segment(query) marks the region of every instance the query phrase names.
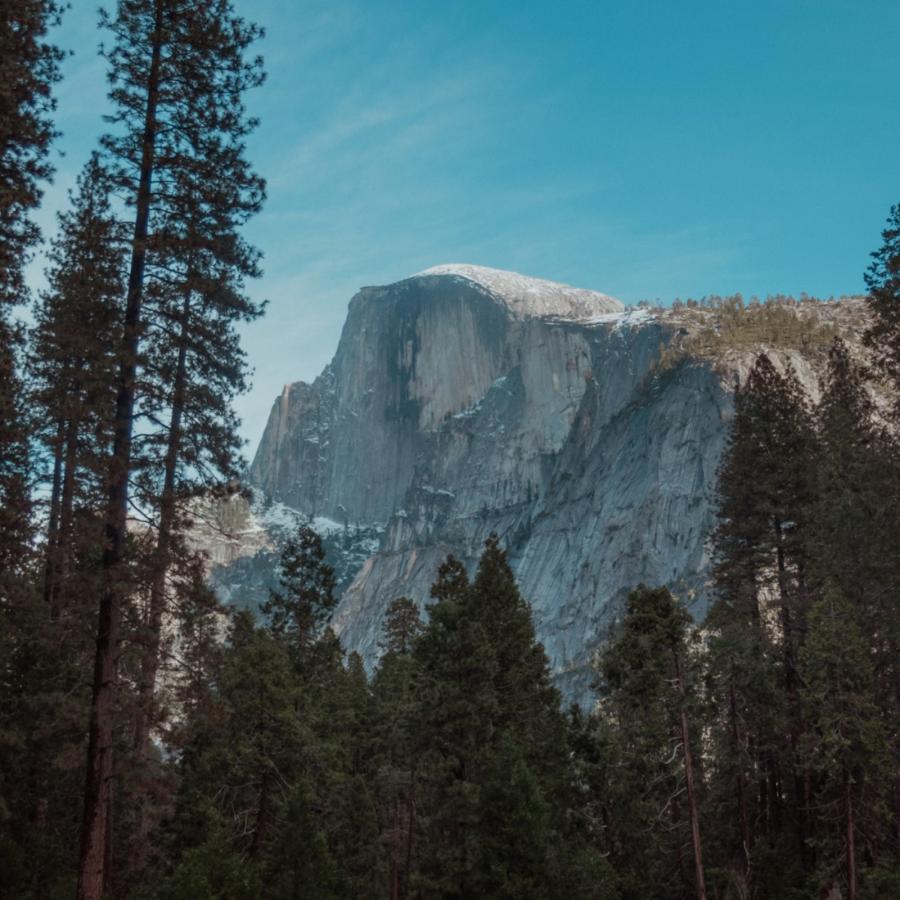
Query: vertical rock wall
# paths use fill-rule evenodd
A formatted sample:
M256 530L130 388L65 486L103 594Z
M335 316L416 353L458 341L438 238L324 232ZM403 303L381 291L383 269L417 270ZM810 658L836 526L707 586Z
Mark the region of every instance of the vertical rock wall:
M613 299L578 291L576 307L567 288L487 270L442 268L387 287L364 289L353 298L334 361L312 385L291 384L276 402L251 470L251 482L268 496L306 514L379 527L379 551L367 559L345 591L334 621L346 645L374 659L386 606L397 596L408 595L424 605L438 564L450 552L474 566L485 538L495 530L502 538L560 682L571 698L586 697L590 657L630 589L640 583L669 585L699 615L704 606L712 491L732 405L728 379L703 362L687 360L661 375L650 372L674 328L642 311L627 311ZM803 378L815 389L813 369L794 353ZM746 367L746 353L732 367Z

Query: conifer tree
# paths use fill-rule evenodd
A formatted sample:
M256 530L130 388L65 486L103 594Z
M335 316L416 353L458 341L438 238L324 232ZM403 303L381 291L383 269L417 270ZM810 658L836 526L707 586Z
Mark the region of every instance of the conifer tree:
M380 645L386 656L396 656L407 657L412 653L415 642L422 630L422 622L418 607L413 601L405 597L399 597L390 604L385 614L383 630L384 637Z
M765 596L774 595L779 613L786 680L792 680L798 631L802 626L802 585L805 567L803 535L813 490L811 457L814 438L809 404L791 368L780 374L766 354L759 355L745 383L736 390L734 419L719 474L717 526L713 535L718 593L746 622L763 618Z
M37 432L52 462L47 526L44 595L53 617L57 616L76 549L76 536L97 547L101 536L84 521L76 533L74 525L79 508L91 517L102 503L102 462L109 450L111 409L121 323L124 249L122 229L112 214L107 180L97 155L93 154L79 177L70 209L59 215L59 232L52 242L49 254L48 287L36 303L31 373L33 403L41 410L42 427Z
M144 412L155 422L168 420L161 496L174 505L177 472L185 460L183 448L189 353L204 338L223 338L207 355L210 408L217 411L221 385L239 386L244 373L231 357L236 343L228 324L255 313L241 293L241 278L255 273L255 253L241 243L234 231L261 202L262 186L243 161L244 138L254 124L243 108L242 93L262 80L259 59L245 60L245 52L260 31L235 15L230 0L120 0L114 15L101 14L101 22L113 39L104 53L108 62L113 131L103 138L104 161L116 189L134 211L113 424L113 441L108 466L108 499L105 517L104 584L100 599L79 880L79 898L99 898L103 890L112 768L112 712L123 598L129 590L124 566L130 481L134 467L133 433L136 413ZM155 562L156 578L145 623L141 689L143 697L134 742L138 748L145 744L148 698L153 695L164 580L171 530L164 532L162 502ZM193 458L222 460L222 446L233 447L232 420L214 418ZM164 365L141 340L152 325L173 338L153 345L160 352L173 348ZM164 396L172 415L160 415L160 398Z
M189 738L182 780L182 792L196 792L217 811L231 846L254 865L263 864L270 844L276 839L276 827L285 798L284 786L290 784L302 764L306 730L296 714L299 686L286 650L268 634L254 625L250 613L242 612L235 615L229 642L217 675L212 709L202 711ZM207 824L192 828L199 845L205 839Z
M320 536L309 526L301 524L295 536L288 540L282 551L280 563L280 589L271 591L269 599L262 605L262 610L269 618L269 630L288 647L298 660L303 659L336 605L334 571L325 561L325 552Z
M707 897L699 816L699 756L695 750L694 675L688 651L688 614L677 605L669 590L640 587L629 596L625 616L613 639L602 654L596 685L601 697L601 712L619 733L626 758L633 760L633 788L641 797L643 828L655 834L659 847L648 849L648 863L662 867L645 872L645 887L663 896L688 894L701 898ZM683 857L681 847L685 844L691 848L692 862ZM671 823L673 831L668 833L664 823ZM675 877L680 877L682 885L676 887Z
M24 300L24 269L29 252L40 236L37 227L28 216L39 204L42 194L42 184L52 176L53 167L47 158L56 133L52 119L55 104L51 88L60 78L59 66L63 53L47 39L48 30L59 22L63 6L53 0L20 0L16 3L4 4L0 18L0 83L5 87L0 93L0 308L4 324L8 307Z
M465 896L470 893L477 850L479 780L484 777L499 699L495 693L496 664L482 626L471 617L468 603L469 581L463 564L450 555L440 567L430 593L437 602L429 606L429 623L416 646L416 659L421 672L418 752L421 762L420 815L418 823L421 832L415 881L417 892L423 896Z
M11 307L28 301L24 273L32 249L39 239L39 229L29 216L40 203L43 184L54 173L48 155L56 133L51 116L56 105L51 90L60 77L61 51L47 39L48 30L59 22L63 6L51 0L26 0L5 4L0 12L0 201L0 603L15 603L29 559L32 532L30 491L32 476L29 454L31 426L26 413L18 356L25 336L22 326L9 320Z
M859 897L861 859L877 859L877 844L883 822L883 794L887 772L886 737L880 712L874 698L873 669L866 638L860 627L858 612L832 579L811 611L808 636L801 653L804 709L810 726L805 736L805 759L816 781L815 805L818 819L825 824L816 840L821 854L819 867L826 884L840 871L849 900Z
M503 745L519 755L523 782L535 779L536 790L519 796L515 816L538 816L535 825L545 859L554 859L565 827L561 808L568 780L565 726L543 648L536 642L529 607L520 595L496 535L487 540L475 579L470 585L463 566L451 556L441 567L431 595L438 601L429 608L430 622L414 648L420 675L421 843L418 856L417 884L423 897L485 895L502 883L504 892L514 889L518 849L505 841L490 841L489 832L495 828L486 807L489 785L506 794L511 787L499 784L498 759ZM560 870L539 864L527 889L534 895L552 896ZM548 805L546 828L540 810L546 798Z
M818 588L833 578L845 596L857 606L865 633L870 635L880 692L893 704L900 703L900 671L896 665L900 642L894 595L889 586L900 584L900 470L895 442L877 421L874 403L865 385L860 366L854 362L845 343L836 339L831 349L822 397L817 410L817 500L810 536L811 552Z
M900 384L900 204L892 206L882 235L883 241L882 246L871 254L873 260L864 276L869 293L868 303L874 320L865 335L865 342L871 350L882 373L896 384Z
M401 597L392 602L385 615L382 646L384 652L372 683L374 711L374 780L380 808L384 851L387 858L388 894L392 900L407 898L415 851L417 775L416 743L418 670L413 651L416 640L423 628L417 605L407 598Z
M735 396L735 414L719 473L717 523L712 537L716 599L710 620L719 631L710 676L717 685L719 739L754 748L748 768L733 773L737 795L755 781L765 830L771 837L789 827L794 857L806 851L808 832L808 783L804 778L797 751L803 724L798 702L797 653L802 640L809 597L809 521L816 491L813 419L804 392L790 367L780 374L766 354L761 354ZM745 713L754 733L737 735L734 728ZM745 823L743 836L731 842L742 847L755 842ZM781 808L789 788L791 817L783 817ZM773 665L779 689L772 693L768 688ZM749 823L750 804L740 803L746 813L734 821ZM746 662L755 674L740 668ZM742 647L754 648L749 656Z
M287 803L284 823L271 856L265 882L267 896L287 900L337 900L338 866L331 854L317 813L315 796L306 781L302 779L293 786Z

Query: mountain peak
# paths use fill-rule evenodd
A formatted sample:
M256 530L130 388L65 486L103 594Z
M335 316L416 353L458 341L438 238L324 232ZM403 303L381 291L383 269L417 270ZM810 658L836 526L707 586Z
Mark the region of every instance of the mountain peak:
M551 317L578 320L590 320L598 316L620 312L625 309L622 302L606 294L504 270L462 263L451 263L434 266L417 273L413 278L439 276L464 279L477 285L503 303L514 313L521 316Z

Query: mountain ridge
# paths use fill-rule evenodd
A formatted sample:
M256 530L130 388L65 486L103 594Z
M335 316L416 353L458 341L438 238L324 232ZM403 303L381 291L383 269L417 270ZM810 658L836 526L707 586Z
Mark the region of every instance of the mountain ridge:
M500 534L562 688L573 700L586 697L591 653L600 644L626 593L638 583L666 584L701 616L707 600L705 541L712 521L711 493L732 407L733 382L746 371L759 349L768 349L780 369L790 364L813 397L831 320L853 325L863 313L857 301L814 306L797 302L737 309L731 301L665 310L618 306L604 313L559 315L558 295L517 310L496 282L488 288L452 267L385 286L363 289L353 298L334 359L312 384L289 384L276 401L248 478L256 492L306 517L323 517L338 524L329 534L332 556L342 564L343 593L333 622L348 649L358 649L370 663L377 655L383 611L393 598L404 594L424 606L437 565L451 551L471 567L489 533ZM231 563L213 575L232 598L245 590ZM542 279L527 279L527 287L552 291ZM774 346L755 346L755 328ZM720 346L725 333L736 346ZM516 274L505 283L522 286ZM782 306L792 318L780 321Z

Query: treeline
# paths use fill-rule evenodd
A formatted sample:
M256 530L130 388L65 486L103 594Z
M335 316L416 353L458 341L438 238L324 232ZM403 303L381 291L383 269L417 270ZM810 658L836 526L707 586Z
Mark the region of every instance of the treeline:
M676 335L661 346L656 369L662 371L673 368L687 358L719 359L729 351L753 351L763 347L771 349L797 349L809 355L823 355L833 340L841 334L837 325L820 315L824 302L803 295L799 301L789 297L771 297L762 302L755 299L746 304L740 294L730 297L706 297L698 301L674 301L672 309L680 314L678 318L681 327Z
M871 295L867 369L835 340L819 402L813 405L791 372L762 355L740 389L720 479L712 550L715 600L705 623L693 623L665 587L636 588L596 665L596 705L565 711L498 539L490 538L475 574L450 557L437 573L424 622L417 603L401 597L389 607L379 664L370 676L327 626L334 604L334 577L315 532L302 528L281 557L280 586L257 616L222 609L204 581L204 563L185 542L198 496L230 491L241 465L232 400L248 377L235 326L263 311L245 292L261 261L240 231L264 200L264 183L247 162L244 143L255 125L244 96L263 79L262 64L250 51L260 29L236 16L229 0L122 0L101 21L113 112L46 253L47 287L31 298L23 273L40 237L31 219L51 170L53 99L62 54L46 36L63 11L53 0L23 0L5 7L0 22L0 485L0 896L15 898L424 898L869 898L900 896L900 463L897 459L900 379L900 207L895 207L867 277ZM14 310L31 303L34 326L21 325Z

